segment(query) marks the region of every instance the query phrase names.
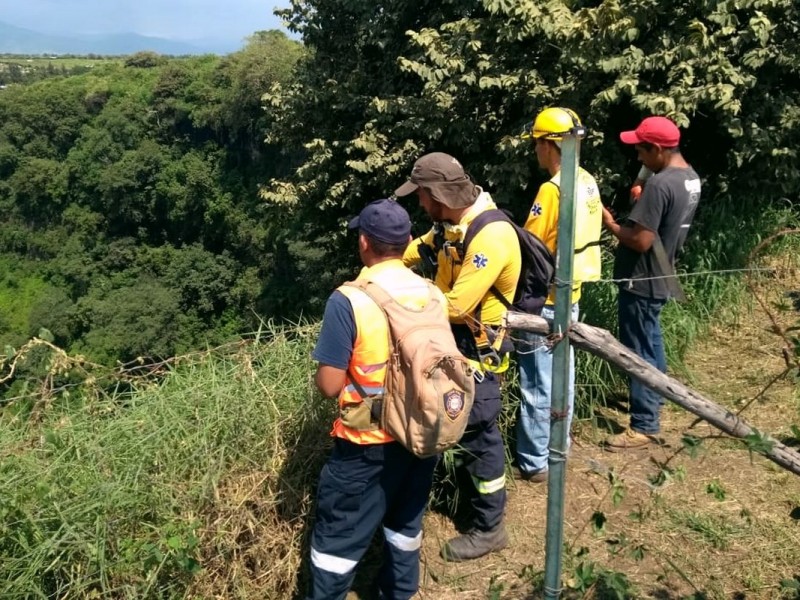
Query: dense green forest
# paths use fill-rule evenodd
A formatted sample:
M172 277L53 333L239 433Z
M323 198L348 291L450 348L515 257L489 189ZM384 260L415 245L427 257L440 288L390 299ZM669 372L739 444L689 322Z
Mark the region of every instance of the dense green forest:
M45 328L56 344L104 363L170 355L217 343L256 329L262 319L294 320L319 313L329 290L352 274L357 260L342 223L365 203L394 189L419 154L437 149L458 155L479 182L522 218L542 177L529 148L515 135L544 106L567 105L578 111L590 131L581 160L598 178L606 204L620 204L637 167L631 153L619 144L616 134L649 113L668 114L684 128L684 152L704 179L703 202L682 265L689 270L740 267L758 240L795 218L800 179L796 150L800 141L800 8L775 0L696 0L667 8L654 0L626 2L577 0L398 2L388 6L355 0L295 0L282 14L303 44L276 32L256 33L242 51L223 57L168 58L146 52L93 67L89 72L0 89L0 259L5 271L0 293L0 339L13 349ZM591 298L584 303L595 323L611 323L600 309L592 316ZM598 306L609 306L610 288L594 293Z
M543 176L529 148L515 134L544 106L561 105L575 108L591 134L583 148L582 163L597 176L605 204L627 203L627 188L638 167L631 152L619 143L617 134L649 114L668 114L684 129L683 151L704 179L703 202L682 264L690 270L741 265L755 238L774 230L772 209L797 202L800 189L800 164L797 159L800 125L800 7L778 0L696 0L668 5L656 0L514 0L415 2L403 0L388 7L354 0L294 0L285 15L314 52L292 83L271 97L274 120L269 139L287 149L304 150L304 162L293 174L262 189L265 200L285 209L302 239L314 240L313 246L293 245L290 262L312 287L312 297L322 296L337 276L327 268L328 255L341 253L339 239L331 234L330 224L365 201L395 189L417 156L431 150L447 151L459 157L477 179L522 219Z
M259 100L273 83L286 80L303 47L277 31L254 34L243 50L225 57L209 56L174 59L143 52L115 62L96 64L89 73L48 77L29 85L11 85L0 91L0 201L4 216L0 228L0 262L3 266L3 284L0 288L0 339L13 348L45 327L57 344L106 364L141 356L165 357L236 336L256 322L253 311L267 315L273 234L263 203L256 194L258 184L279 171L286 158L262 141L268 118Z

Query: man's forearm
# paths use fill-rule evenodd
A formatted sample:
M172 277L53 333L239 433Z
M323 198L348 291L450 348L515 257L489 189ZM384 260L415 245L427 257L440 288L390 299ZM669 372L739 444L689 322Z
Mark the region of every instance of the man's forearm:
M638 252L645 252L649 250L652 245L654 238L654 233L638 224L631 227L625 227L616 222L612 214L605 208L603 208L603 224L608 231L618 239L621 244Z

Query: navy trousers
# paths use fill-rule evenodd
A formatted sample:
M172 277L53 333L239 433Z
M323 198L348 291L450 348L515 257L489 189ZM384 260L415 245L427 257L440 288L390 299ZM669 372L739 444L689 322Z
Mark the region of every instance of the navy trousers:
M666 372L666 361L663 340L660 325L660 313L666 301L637 295L620 289L618 303L618 310L620 342L662 372ZM660 410L664 401L659 395L635 378L630 378L630 428L644 434L657 434L660 429Z
M469 418L467 428L459 443L461 454L459 458L472 479L475 490L471 497L471 507L473 511L473 527L485 531L492 529L502 521L506 501L505 478L505 454L503 440L497 421L502 409L501 390L499 377L489 372L477 374L475 390L475 399ZM474 360L478 360L478 353L473 334L465 324L450 324L460 351L466 356Z
M476 490L470 499L474 516L473 527L485 531L492 529L502 521L506 501L505 478L505 454L502 436L497 423L498 418L502 408L499 379L491 373L485 373L482 382L476 382L475 399L470 415L467 428L459 444L463 451L461 457L465 467L472 478Z
M311 587L308 600L336 600L345 598L354 579L356 566L366 551L378 527L382 524L384 537L384 560L378 576L378 587L386 599L407 600L417 593L419 581L419 557L422 535L422 518L427 504L437 457L421 459L414 456L398 443L359 445L336 438L333 453L323 468L318 486L316 520L311 539Z

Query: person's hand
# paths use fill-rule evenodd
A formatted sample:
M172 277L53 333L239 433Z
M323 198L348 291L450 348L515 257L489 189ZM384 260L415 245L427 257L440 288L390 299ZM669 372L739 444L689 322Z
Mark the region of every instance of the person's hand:
M636 184L631 187L630 192L630 198L632 202L637 202L640 198L643 190L642 185Z
M608 227L612 224L616 222L616 220L614 216L610 210L603 205L602 212L602 221L604 226Z

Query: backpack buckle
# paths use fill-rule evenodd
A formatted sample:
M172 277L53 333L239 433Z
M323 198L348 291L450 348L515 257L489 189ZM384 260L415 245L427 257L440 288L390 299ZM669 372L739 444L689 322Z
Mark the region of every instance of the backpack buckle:
M492 346L487 343L486 345L478 345L477 349L480 364L490 370L498 368L501 364L502 360L499 354Z

